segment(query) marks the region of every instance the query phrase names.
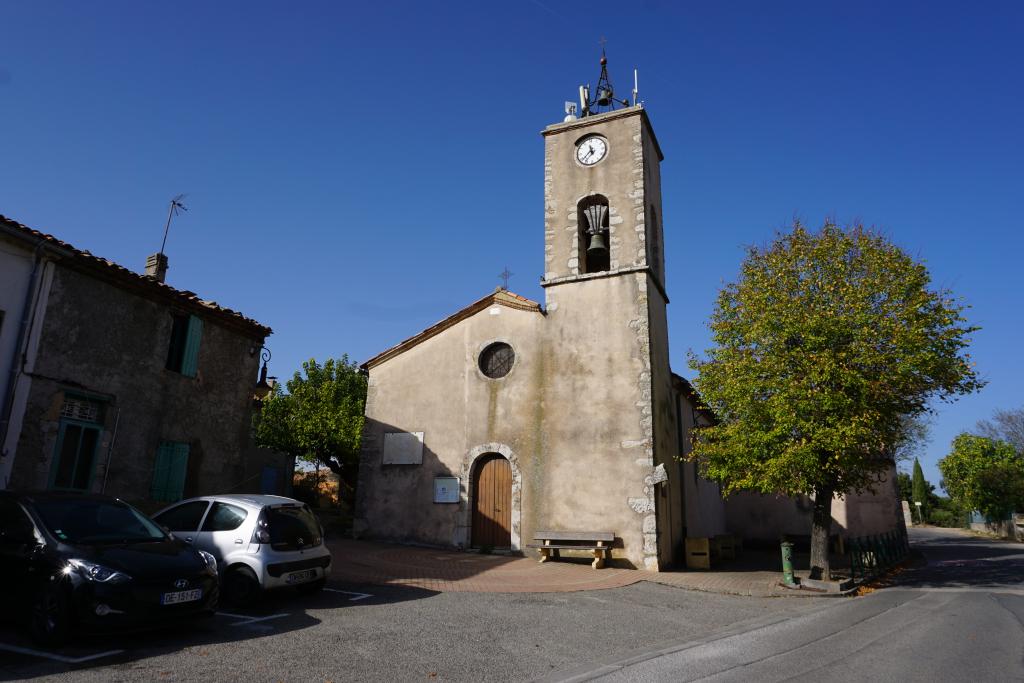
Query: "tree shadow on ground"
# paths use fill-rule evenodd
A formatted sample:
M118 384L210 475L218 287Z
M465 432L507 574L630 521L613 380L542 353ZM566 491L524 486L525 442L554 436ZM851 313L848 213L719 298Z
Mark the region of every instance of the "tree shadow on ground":
M434 591L405 587L383 591L378 587L330 582L322 593L304 596L287 589L269 592L255 605L243 608L223 606L216 616L192 620L154 629L107 633L79 633L64 647L47 649L35 645L18 625L9 622L0 624L0 680L26 680L38 677L113 666L119 669L139 667L146 660L188 650L190 656L213 656L204 647L263 638L268 639L267 649L273 648L273 636L306 629L319 625L322 621L312 614L323 610L347 609L427 598L436 595ZM152 681L176 672L160 670L161 664L153 665ZM107 656L91 657L117 651Z
M912 548L922 553L926 561L917 566L910 566L894 578L890 584L895 587L946 588L1002 588L1021 589L1024 585L1024 544L967 536L950 531L949 535L920 537L913 540Z

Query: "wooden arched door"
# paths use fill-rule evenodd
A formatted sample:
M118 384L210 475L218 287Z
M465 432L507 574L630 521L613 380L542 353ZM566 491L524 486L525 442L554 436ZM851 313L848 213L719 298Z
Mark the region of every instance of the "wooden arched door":
M497 454L488 454L481 457L476 467L476 474L474 478L472 531L471 542L473 547L507 548L511 546L512 473L509 461Z

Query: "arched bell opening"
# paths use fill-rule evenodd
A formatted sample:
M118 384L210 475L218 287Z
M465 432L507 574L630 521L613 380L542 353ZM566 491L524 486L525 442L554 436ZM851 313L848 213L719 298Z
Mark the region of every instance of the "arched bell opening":
M610 268L609 207L607 198L601 195L592 195L580 201L578 205L578 221L579 267L580 273L592 273L606 271Z

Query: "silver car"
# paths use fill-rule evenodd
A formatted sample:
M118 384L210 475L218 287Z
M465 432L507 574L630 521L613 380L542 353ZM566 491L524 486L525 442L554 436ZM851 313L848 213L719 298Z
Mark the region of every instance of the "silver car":
M240 494L205 496L183 500L158 512L153 518L177 537L213 555L217 559L222 599L237 606L255 601L263 590L282 587L295 587L302 593L313 593L322 589L331 570L331 555L325 544L322 526L305 503L281 496Z

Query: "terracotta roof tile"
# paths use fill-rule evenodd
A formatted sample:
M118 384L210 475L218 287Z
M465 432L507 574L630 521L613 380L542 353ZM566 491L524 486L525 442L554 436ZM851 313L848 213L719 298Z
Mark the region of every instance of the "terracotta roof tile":
M272 329L236 311L219 305L215 302L202 300L194 292L176 289L167 284L131 270L114 262L78 248L50 234L31 228L0 214L0 228L5 228L7 233L35 244L43 244L57 250L70 266L96 274L115 284L130 287L152 297L169 298L188 305L197 306L226 322L235 324L265 337L271 334Z

